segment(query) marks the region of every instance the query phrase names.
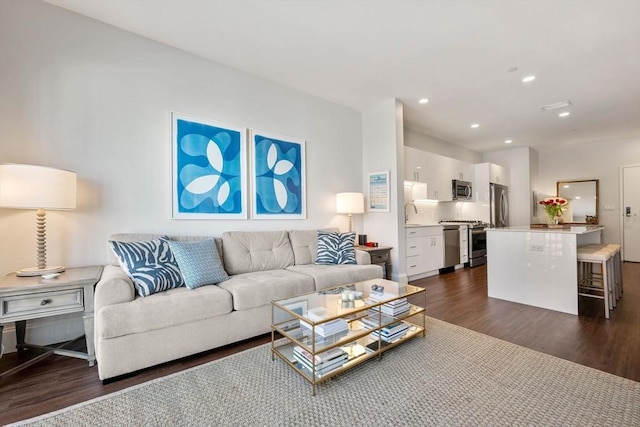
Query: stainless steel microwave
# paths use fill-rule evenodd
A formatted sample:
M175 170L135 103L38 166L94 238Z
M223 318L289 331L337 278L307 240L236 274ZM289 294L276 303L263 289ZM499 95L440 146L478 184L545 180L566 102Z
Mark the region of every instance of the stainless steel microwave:
M472 183L467 181L457 180L453 179L452 182L452 196L453 200L471 200L473 194L472 187Z

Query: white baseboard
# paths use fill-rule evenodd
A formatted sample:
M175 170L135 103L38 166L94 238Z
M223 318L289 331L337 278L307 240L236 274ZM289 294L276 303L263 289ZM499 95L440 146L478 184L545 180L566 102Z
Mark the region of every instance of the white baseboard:
M43 345L48 345L62 342L74 339L84 334L84 326L82 314L77 314L63 315L52 317L36 319L27 321L27 325L25 341L32 344ZM9 323L4 325L2 336L2 344L5 354L16 351L15 323Z
M423 273L408 277L409 281L417 280L420 279L428 277L437 275L439 274L439 270L435 270L424 273Z

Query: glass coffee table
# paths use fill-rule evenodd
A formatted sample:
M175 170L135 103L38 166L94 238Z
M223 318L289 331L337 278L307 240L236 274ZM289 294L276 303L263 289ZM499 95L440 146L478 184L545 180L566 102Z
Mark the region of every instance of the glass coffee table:
M419 335L425 336L426 325L425 320L426 292L423 288L382 279L374 279L335 287L272 302L272 360L277 356L290 366L312 385L312 395L316 394L316 385L352 367L376 356L380 358L384 352ZM424 298L423 307L411 304L408 297L414 300Z

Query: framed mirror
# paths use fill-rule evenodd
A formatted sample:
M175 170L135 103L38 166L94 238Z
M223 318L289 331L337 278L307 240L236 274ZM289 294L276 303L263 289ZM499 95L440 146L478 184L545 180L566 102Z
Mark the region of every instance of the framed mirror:
M557 182L557 196L567 199L569 203L563 215L564 222L574 224L598 224L599 214L599 179L591 180L570 180Z

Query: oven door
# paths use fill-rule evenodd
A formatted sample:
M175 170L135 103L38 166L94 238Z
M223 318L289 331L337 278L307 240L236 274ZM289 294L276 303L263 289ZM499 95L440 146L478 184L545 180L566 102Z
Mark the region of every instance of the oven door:
M472 267L486 263L486 231L482 226L477 228L469 228L469 259L470 267Z

